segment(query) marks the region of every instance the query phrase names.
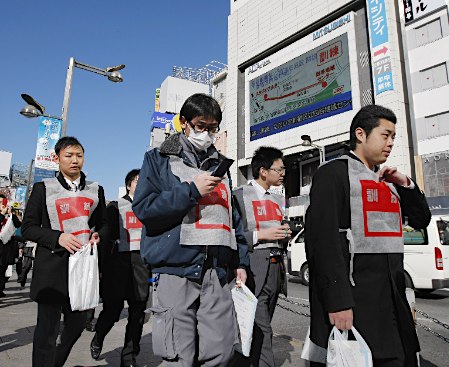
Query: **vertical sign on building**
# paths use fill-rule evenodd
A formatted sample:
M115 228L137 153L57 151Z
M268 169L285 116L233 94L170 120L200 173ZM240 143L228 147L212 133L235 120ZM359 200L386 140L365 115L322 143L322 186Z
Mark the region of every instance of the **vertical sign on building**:
M377 95L387 91L394 90L392 69L391 68L391 64L390 47L388 35L388 24L386 14L386 7L385 0L367 0L367 8L370 34L370 38L372 58L372 64L374 81L375 93Z
M50 170L59 171L59 165L55 161L55 150L54 150L56 143L61 136L62 120L59 119L41 116L38 134L35 163L35 167Z
M445 0L403 0L405 23L405 25L413 21L421 18L438 9L446 6Z

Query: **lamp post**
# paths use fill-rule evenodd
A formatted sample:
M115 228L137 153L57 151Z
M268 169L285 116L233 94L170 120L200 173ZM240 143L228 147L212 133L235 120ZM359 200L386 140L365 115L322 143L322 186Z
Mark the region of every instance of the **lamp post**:
M312 143L311 137L308 135L302 135L301 138L303 140L301 145L305 147L311 147L316 148L320 151L319 152L320 165L325 162L325 147Z
M113 82L123 82L123 77L119 71L126 67L124 64L103 69L76 61L73 57L70 57L66 80L65 90L61 117L57 117L45 114L45 107L40 104L31 96L24 94L21 95L27 104L19 113L25 116L25 117L32 118L41 116L50 117L62 120L62 129L61 136L66 136L68 117L69 104L70 102L73 71L75 67L95 73L106 77Z

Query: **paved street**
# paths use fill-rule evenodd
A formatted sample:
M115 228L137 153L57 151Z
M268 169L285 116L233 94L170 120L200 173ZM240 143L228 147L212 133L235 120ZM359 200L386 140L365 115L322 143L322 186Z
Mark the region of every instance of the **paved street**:
M14 278L7 283L6 293L7 297L0 300L0 367L19 366L31 366L32 339L36 317L36 304L29 299L29 282L24 290L20 289ZM279 303L283 306L290 308L293 312L278 307L273 318L274 338L274 345L278 367L301 367L309 366L300 357L302 345L307 329L309 318L298 313L309 314L308 301L308 288L292 280L289 284L289 298L302 306L291 304L281 300ZM108 335L105 341L102 355L100 361L95 361L90 358L89 345L93 333L85 331L73 349L66 366L118 366L126 322L127 312L125 308L119 321ZM422 347L421 360L421 367L442 367L449 366L449 344L418 327L418 333ZM440 291L433 294L418 295L416 307L431 316L447 324L449 323L449 291ZM137 362L145 363L149 366L163 366L163 362L152 354L151 345L151 321L144 326L144 334L141 345L142 350ZM418 314L418 322L449 338L449 330ZM96 317L100 313L101 306L96 310Z
M18 366L23 367L31 366L32 341L36 317L36 304L29 299L29 280L24 290L15 282L16 274L14 273L13 278L7 283L5 292L8 297L0 299L0 367ZM119 366L120 356L126 324L127 310L125 309L121 316L121 320L114 327L108 335L105 341L100 361L93 361L90 356L89 345L94 333L85 331L74 347L65 366ZM288 333L278 330L274 338L274 347L276 351L277 366L288 367L303 367L308 366L300 358L302 344L300 340L291 337ZM151 320L144 326L143 337L141 343L141 353L138 358L138 363L144 363L151 367L163 366L162 360L152 354L151 341ZM102 307L97 307L96 316L97 317Z

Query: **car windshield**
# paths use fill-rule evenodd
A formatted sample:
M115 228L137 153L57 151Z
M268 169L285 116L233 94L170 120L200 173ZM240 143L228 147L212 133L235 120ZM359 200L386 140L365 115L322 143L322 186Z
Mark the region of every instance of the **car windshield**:
M440 243L443 245L449 245L449 222L440 218L441 219L437 221L437 226L439 234L440 239Z

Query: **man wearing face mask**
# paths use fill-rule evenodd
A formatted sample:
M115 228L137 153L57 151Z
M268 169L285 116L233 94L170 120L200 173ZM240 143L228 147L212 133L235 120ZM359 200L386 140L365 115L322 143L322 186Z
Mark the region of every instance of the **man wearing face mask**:
M246 269L249 265L248 251L239 214L232 206L230 181L228 177L213 177L210 172L225 158L213 147L213 140L222 118L220 107L212 97L202 94L194 94L186 100L180 111L180 119L183 132L169 137L161 146L146 153L135 193L133 204L134 213L143 224L141 252L145 262L151 265L157 284L152 311L154 315L152 335L153 353L164 358L167 366L192 366L200 364L205 367L226 366L233 353L233 345L239 340L230 290L226 276L229 271L234 269L238 280L244 283L246 279Z

